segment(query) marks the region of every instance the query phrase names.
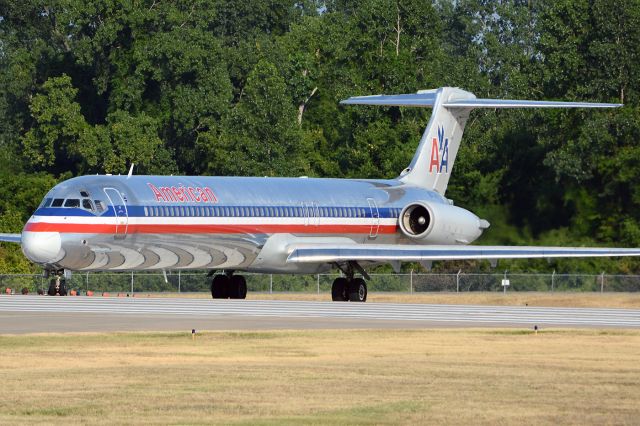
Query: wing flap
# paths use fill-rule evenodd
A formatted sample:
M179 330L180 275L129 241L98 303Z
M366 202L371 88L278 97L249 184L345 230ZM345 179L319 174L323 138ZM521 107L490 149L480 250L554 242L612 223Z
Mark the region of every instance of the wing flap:
M14 234L0 233L0 242L4 242L21 243L21 234Z
M298 247L294 247L287 259L287 263L328 263L346 261L373 261L377 262L400 261L469 260L514 259L527 258L558 258L603 257L640 256L640 249L628 248L563 247L507 246L444 246L440 245L426 246L402 245L354 245L306 245Z

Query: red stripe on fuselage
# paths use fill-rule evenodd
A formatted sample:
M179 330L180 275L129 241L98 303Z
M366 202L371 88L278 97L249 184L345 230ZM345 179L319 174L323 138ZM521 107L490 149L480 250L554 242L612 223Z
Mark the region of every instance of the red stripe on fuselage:
M122 228L127 227L127 234L253 234L295 233L328 234L370 234L372 225L355 225L337 224L315 225L267 224L199 224L195 225L187 224L130 224L128 225L118 225L119 234L124 232ZM31 222L26 224L25 231L32 232L52 232L86 234L116 234L116 224L83 224L65 223ZM379 225L378 234L392 234L396 232L396 225Z

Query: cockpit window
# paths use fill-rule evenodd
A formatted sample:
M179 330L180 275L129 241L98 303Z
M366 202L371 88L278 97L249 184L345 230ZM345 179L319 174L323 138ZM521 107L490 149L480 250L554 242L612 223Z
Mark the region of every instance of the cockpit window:
M84 197L89 197L89 193L87 191L83 190L81 190L80 193L81 196Z
M82 202L82 207L85 209L93 212L95 210L91 200L87 199L83 199Z
M61 207L63 205L64 199L54 199L51 205L51 207Z
M64 207L71 208L80 207L80 200L78 199L67 199L64 204Z
M38 207L42 208L46 208L50 206L52 201L52 198L45 198L42 202L40 206Z

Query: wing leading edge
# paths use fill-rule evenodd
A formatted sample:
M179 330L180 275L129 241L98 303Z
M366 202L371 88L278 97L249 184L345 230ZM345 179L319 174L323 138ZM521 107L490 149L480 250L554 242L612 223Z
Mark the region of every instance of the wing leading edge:
M4 242L21 243L21 234L14 234L0 233L0 242Z
M315 245L293 246L286 263L328 263L350 261L373 261L378 262L407 261L462 260L482 260L505 259L534 258L562 258L640 256L640 249L628 248L561 247L507 246L450 246L442 245L424 246L402 245L330 245Z

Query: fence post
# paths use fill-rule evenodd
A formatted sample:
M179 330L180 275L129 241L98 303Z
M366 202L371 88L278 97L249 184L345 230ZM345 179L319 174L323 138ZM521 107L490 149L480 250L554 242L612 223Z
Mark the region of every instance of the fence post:
M317 294L320 294L320 274L317 274Z
M556 270L554 269L552 273L551 280L551 291L554 292L554 285Z
M410 272L410 294L413 294L413 269L411 269Z
M134 273L132 270L131 275L131 294L133 294L134 290Z
M459 293L459 284L460 280L461 268L456 275L456 293Z
M604 283L604 274L605 276L604 270L601 274L601 293L603 293Z
M269 293L272 294L273 290L273 274L270 274L270 289Z
M89 272L87 272L86 275L86 287L85 292L89 291L88 290L89 280Z
M178 293L182 292L181 291L181 272L182 271L178 270Z

